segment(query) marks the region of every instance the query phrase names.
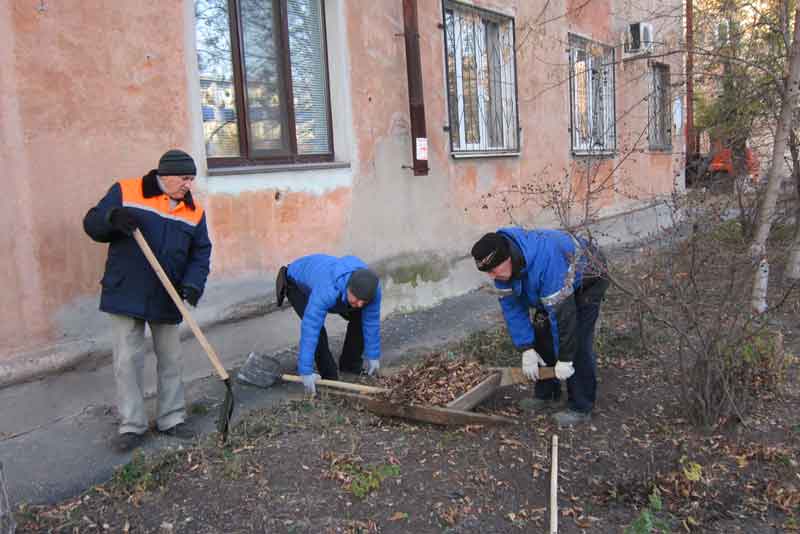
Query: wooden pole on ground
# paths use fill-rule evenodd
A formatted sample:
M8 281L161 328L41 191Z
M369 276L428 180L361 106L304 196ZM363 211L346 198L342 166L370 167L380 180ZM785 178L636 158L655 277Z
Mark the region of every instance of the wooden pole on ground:
M16 528L10 502L8 496L2 462L0 462L0 534L14 534Z
M552 442L551 465L550 492L550 534L557 534L558 530L558 507L557 503L558 457L558 436L553 434Z

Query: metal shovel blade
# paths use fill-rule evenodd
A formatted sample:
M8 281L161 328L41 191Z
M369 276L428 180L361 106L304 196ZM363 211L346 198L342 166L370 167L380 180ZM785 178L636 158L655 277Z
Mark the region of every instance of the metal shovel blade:
M234 406L234 398L230 379L226 379L224 383L226 387L226 393L225 398L221 406L217 426L218 430L221 434L222 442L226 442L229 430L230 422L233 414Z
M240 369L237 375L237 379L242 382L264 388L270 387L280 378L281 372L281 363L276 357L251 351L245 363Z

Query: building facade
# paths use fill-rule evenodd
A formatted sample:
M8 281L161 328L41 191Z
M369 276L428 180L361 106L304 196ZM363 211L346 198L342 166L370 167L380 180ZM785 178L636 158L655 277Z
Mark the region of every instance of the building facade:
M144 175L168 148L183 148L198 162L197 196L206 209L213 249L210 285L197 313L208 324L243 302L268 302L275 270L300 255L315 252L359 255L380 270L391 309L418 307L474 288L481 280L468 257L470 244L484 232L508 224L556 226L560 224L537 191L575 191L579 202L583 183L601 183L591 201L598 217L636 209L682 186L683 136L681 121L683 56L674 52L683 36L679 2L484 0L142 0L138 2L16 0L0 3L0 138L7 188L1 203L4 290L0 294L0 364L46 362L55 353L78 355L102 347L106 323L96 308L106 247L91 241L80 227L83 215L117 179ZM420 87L409 85L403 4L417 10ZM421 138L410 111L410 91L422 89L425 135ZM647 30L633 43L631 24L649 21ZM415 159L427 167L427 174L415 173Z

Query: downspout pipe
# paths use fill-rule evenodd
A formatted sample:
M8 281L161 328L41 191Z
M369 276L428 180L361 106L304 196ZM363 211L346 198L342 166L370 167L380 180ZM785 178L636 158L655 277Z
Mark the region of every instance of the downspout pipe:
M429 170L428 161L428 141L426 131L422 72L419 39L419 31L417 11L417 0L403 0L404 32L409 96L410 116L412 144L413 174L417 176L428 175Z

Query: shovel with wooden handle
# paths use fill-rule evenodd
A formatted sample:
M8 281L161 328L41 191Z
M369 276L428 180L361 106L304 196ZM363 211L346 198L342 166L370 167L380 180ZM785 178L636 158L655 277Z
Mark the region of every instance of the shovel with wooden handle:
M220 378L226 386L226 396L222 405L218 421L218 429L222 437L222 441L225 442L228 434L230 420L233 414L234 400L230 378L214 349L210 344L178 294L169 278L158 261L139 229L135 229L133 233L134 238L164 287L204 350Z
M263 388L267 388L281 381L285 382L302 383L302 376L281 373L281 361L275 356L251 351L245 363L240 369L238 375L238 380ZM366 394L385 393L389 389L353 383L326 379L319 379L314 383L317 385Z
M360 384L320 378L316 380L315 384L318 386L322 386L368 394L385 393L389 391L387 388L377 387ZM302 377L296 375L286 374L282 374L276 377L276 378L282 381L298 383L303 383Z

